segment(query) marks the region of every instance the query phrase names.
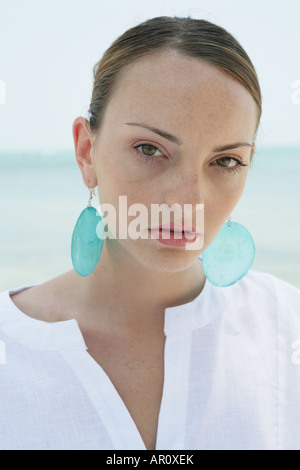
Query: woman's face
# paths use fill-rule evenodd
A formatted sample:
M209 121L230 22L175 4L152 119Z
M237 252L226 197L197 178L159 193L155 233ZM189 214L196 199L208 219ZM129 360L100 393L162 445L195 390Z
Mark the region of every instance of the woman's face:
M92 181L92 174L97 185L101 204L110 203L116 208L116 240L106 240L115 251L124 250L145 266L152 269L176 271L188 268L213 240L238 202L242 194L255 148L252 144L257 121L257 106L251 95L239 82L207 63L172 51L152 54L139 60L126 68L107 105L101 129L92 152L92 166L83 171L85 182ZM188 221L196 227L196 205L204 204L204 243L198 250L167 246L149 236L147 227L151 227L151 204L179 205L183 209L185 204L192 204L192 211ZM147 233L148 239L119 238L119 196L127 196L127 208L136 203L145 205L148 210L148 218L144 220L140 229ZM140 125L157 129L175 137L180 143L168 139ZM250 144L222 151L216 149L238 143ZM127 224L138 217L138 213L133 216L127 215ZM184 224L184 219L175 217L170 220ZM247 165L241 167L237 161Z

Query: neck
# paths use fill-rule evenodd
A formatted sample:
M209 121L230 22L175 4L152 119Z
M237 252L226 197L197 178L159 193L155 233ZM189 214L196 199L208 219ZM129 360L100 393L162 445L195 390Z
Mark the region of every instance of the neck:
M96 322L101 318L112 326L124 329L138 330L147 328L151 329L160 328L164 320L164 312L166 308L190 302L200 294L204 286L205 278L201 260L196 258L190 266L186 266L186 254L183 254L182 259L185 264L182 268L177 265L175 271L174 262L174 256L169 266L165 263L162 270L147 263L143 264L132 256L129 252L122 249L116 249L105 242L103 248L99 262L93 273L86 277L81 277L73 270L73 276L77 279L76 290L79 297L79 304L84 305L85 321Z

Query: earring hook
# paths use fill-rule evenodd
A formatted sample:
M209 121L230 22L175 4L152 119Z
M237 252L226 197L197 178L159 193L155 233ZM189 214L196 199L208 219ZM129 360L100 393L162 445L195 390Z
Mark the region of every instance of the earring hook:
M88 202L88 206L86 207L91 207L91 201L94 195L95 196L96 196L95 189L96 188L88 188L90 192L89 200Z

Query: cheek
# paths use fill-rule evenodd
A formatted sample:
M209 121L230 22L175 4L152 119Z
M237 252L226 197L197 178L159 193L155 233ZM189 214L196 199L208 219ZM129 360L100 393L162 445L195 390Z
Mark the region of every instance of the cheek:
M245 187L248 172L244 169L241 169L239 173L235 174L229 174L222 177L217 176L213 183L214 187L213 192L211 189L211 195L217 198L223 199L223 203L234 203L234 201L238 201L242 194Z
M131 220L136 218L140 213L136 211L136 215L129 215L130 208L135 204L141 204L149 210L150 205L153 200L153 187L149 187L142 183L142 181L131 176L117 165L110 164L104 170L104 164L102 170L102 184L98 186L99 196L101 204L110 204L115 208L116 220L120 220L123 225L129 224ZM133 212L136 208L134 206L132 210ZM99 174L101 171L99 168Z
M236 176L228 176L228 180L223 183L210 188L209 193L205 195L205 225L208 232L212 231L217 233L221 228L226 219L231 213L239 201L243 192L245 185L247 176L238 175Z
M242 195L246 184L248 172L250 170L243 170L242 168L240 175L237 175L236 179L237 180L232 183L232 190L230 193L230 199L234 205L235 206L238 202Z

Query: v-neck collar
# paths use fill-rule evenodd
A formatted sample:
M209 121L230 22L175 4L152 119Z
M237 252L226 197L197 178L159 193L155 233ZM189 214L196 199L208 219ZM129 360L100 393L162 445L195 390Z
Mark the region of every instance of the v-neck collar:
M0 297L2 308L0 312L0 323L4 332L11 338L27 347L34 349L49 350L86 350L87 348L76 318L68 320L56 322L48 322L32 318L27 315L18 308L13 301L10 296L28 289L43 284L41 283L34 283L6 290L0 293ZM214 290L219 290L224 292L224 288L218 288L214 286L206 279L203 289L197 297L188 303L166 308L165 312L164 331L167 336L186 332L202 326L213 320L215 313L208 308Z
M29 348L52 351L59 350L83 385L100 418L103 422L115 449L121 450L132 449L147 450L135 423L116 389L108 376L102 368L87 351L87 347L76 319L51 323L31 318L16 307L10 295L40 284L38 283L8 290L1 293L0 298L2 308L0 312L0 323L4 332L11 338ZM186 412L188 389L189 364L192 333L194 329L203 327L212 321L221 312L224 301L224 289L215 287L206 279L204 286L200 294L192 301L181 305L165 308L165 323L164 327L166 338L164 358L164 384L158 422L156 450L169 449L183 449L185 444ZM214 310L211 309L212 295L214 299ZM215 296L217 290L220 294Z
M87 349L84 339L76 319L67 320L56 322L48 322L36 319L27 315L18 308L13 301L10 296L41 284L42 283L35 283L7 290L0 293L1 308L0 315L0 323L4 332L11 338L27 347L34 349L49 350ZM166 335L178 334L189 331L203 326L213 320L215 313L205 306L209 305L211 297L213 294L212 289L218 290L223 288L216 288L206 279L204 286L200 294L194 299L188 303L166 308L165 312L164 331Z

